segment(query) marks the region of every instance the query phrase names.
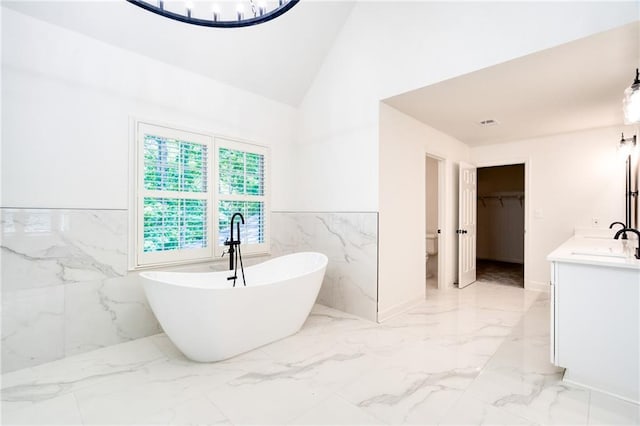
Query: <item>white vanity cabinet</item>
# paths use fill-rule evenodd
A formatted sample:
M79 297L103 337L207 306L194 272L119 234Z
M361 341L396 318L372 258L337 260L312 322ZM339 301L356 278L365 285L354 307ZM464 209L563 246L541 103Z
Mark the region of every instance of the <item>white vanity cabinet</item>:
M565 381L606 392L637 403L640 398L640 261L631 256L630 248L635 247L636 241L629 241L626 246L620 241L599 240L578 237L574 237L550 254L548 258L551 262L551 362L566 369L564 377Z

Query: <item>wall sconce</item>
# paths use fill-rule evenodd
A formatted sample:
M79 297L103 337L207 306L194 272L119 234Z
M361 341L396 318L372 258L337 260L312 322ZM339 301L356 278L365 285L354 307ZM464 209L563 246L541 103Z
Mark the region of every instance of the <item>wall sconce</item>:
M631 124L640 123L640 85L639 70L637 67L635 79L630 87L624 90L623 107L625 124Z
M638 208L637 200L638 194L638 183L636 178L635 187L635 191L633 188L634 184L633 175L637 174L637 170L634 170L633 158L633 154L637 144L637 138L636 134L631 137L625 138L623 132L621 138L619 145L619 150L625 155L626 159L625 198L625 211L626 209L625 222L626 228L635 228L638 224L638 216L637 218Z
M620 153L625 158L632 154L637 145L637 136L635 135L625 138L623 132L618 146Z

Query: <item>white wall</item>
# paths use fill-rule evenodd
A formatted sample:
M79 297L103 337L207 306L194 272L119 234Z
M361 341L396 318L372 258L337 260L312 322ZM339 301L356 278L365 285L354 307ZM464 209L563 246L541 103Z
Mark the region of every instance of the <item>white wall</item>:
M620 126L525 140L479 147L471 149L472 162L479 164L503 160L508 163L511 158L528 158L529 172L527 192L529 213L528 244L526 256L529 283L524 285L549 286L549 266L545 256L572 235L575 227L592 227L592 218L598 218L603 228L613 221L624 220L625 210L625 172L624 159L619 154L617 148L621 132L631 134L636 130L629 126Z
M444 204L445 216L441 218L442 234L447 251L439 254L447 259L444 274L444 282L451 287L456 277L457 259L457 241L455 230L457 223L458 199L457 195L458 181L458 163L469 159L469 149L465 144L422 123L381 102L380 109L380 169L379 258L378 310L380 321L405 307L425 297L425 175L425 157L427 153L445 159L445 197Z
M300 106L300 118L295 149L298 191L295 209L313 211L379 211L381 227L379 261L379 312L387 311L411 302L424 292L424 266L424 189L417 186L412 201L422 201L416 210L410 211L411 223L416 223L420 242L409 243L414 250L408 258L399 259L397 242L393 235L383 234L386 224L399 218L398 206L379 197L387 191L395 191L396 174L411 176L414 182L424 182L424 154L420 154L418 163L394 164L394 158L383 159L380 155L394 156L393 150L417 152L414 146L401 147L402 139L382 147L379 101L389 97L631 22L640 17L636 2L408 2L388 1L384 2L357 2ZM445 272L447 283L453 282L456 265L451 252ZM453 167L450 163L448 173L452 174ZM416 211L423 212L416 220Z
M374 211L378 209L378 132L378 102L382 99L576 39L628 23L639 18L636 2L435 2L363 1L356 4L301 105L297 152L299 195L296 202L299 210L335 211L354 210Z
M296 112L293 108L142 56L123 50L4 8L2 14L2 150L2 207L90 208L123 209L128 208L129 132L129 116L138 117L246 139L271 147L273 171L272 209L289 209L292 203L288 165Z

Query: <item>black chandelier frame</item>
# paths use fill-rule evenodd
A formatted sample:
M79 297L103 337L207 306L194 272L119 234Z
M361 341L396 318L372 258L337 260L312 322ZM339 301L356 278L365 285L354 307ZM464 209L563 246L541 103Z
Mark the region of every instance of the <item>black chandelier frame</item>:
M163 2L159 2L159 6L147 2L142 0L125 0L128 2L146 10L167 18L190 24L208 27L225 28L234 28L251 26L261 24L276 18L280 16L288 11L297 4L301 0L290 0L274 9L261 15L244 19L232 20L225 20L207 19L192 17L190 11L185 15L167 10L162 7Z

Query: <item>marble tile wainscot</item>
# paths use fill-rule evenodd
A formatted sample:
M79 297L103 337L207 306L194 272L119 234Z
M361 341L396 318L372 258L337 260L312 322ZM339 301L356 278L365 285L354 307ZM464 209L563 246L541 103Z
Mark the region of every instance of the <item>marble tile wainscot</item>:
M302 251L320 251L329 257L329 262L317 303L352 314L371 321L377 321L378 212L272 212L271 221L271 253L275 256Z
M2 353L2 373L9 372L41 364L76 354L156 334L162 331L148 305L136 273L127 273L127 210L63 209L35 209L1 208L0 213L1 227ZM307 250L321 251L329 256L330 262L318 300L322 304L375 321L377 306L377 213L294 213L274 212L272 218L272 256ZM217 270L224 266L220 262L174 268L180 270L203 271ZM247 264L263 261L269 257L247 259Z
M45 363L71 355L159 333L161 329L147 304L143 291L134 274L127 274L127 228L128 214L125 210L58 209L26 209L2 208L0 212L1 220L2 353L2 373Z

